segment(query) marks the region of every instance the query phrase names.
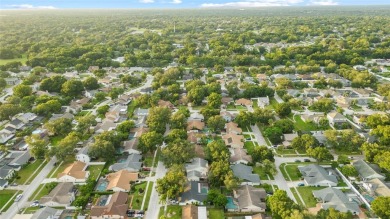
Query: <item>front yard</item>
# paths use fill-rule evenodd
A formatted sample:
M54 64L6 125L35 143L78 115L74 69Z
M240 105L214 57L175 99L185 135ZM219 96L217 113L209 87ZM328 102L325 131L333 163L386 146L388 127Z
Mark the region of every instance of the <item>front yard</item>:
M131 207L132 209L136 209L140 210L144 196L147 183L148 182L142 182L142 183L135 185L131 190L132 202Z
M28 199L29 201L38 200L42 197L49 194L51 190L55 188L58 184L57 182L51 182L53 183L41 184Z
M260 179L263 180L270 180L268 179L274 180L274 177L272 175L267 175L264 170L263 167L259 166L260 167L253 167L253 172L259 175ZM269 176L269 178L267 177Z
M313 195L312 192L316 190L320 190L325 188L327 187L319 187L305 186L303 187L297 187L297 189L300 194L302 198L305 203L306 207L310 208L311 207L315 207L317 203L317 201Z
M305 165L300 163L298 164L289 164L283 163L280 167L280 171L281 171L285 179L290 181L291 178L291 181L295 181L300 180L301 176L301 174L298 169L298 165Z
M0 193L0 209L3 209L1 208L6 207L2 210L5 211L12 205L13 201L9 201L11 202L6 206L5 206L8 201L17 193L18 193L18 190L1 190Z
M311 122L307 123L302 120L300 115L296 115L294 116L295 124L294 122L294 127L296 130L307 131L312 131L319 130L319 129L316 124L312 123Z
M46 164L47 162L42 159L38 159L33 162L34 163L29 163L25 166L19 171L17 172L17 176L18 176L14 182L21 185L26 184L24 183L29 184L35 177ZM43 164L39 169L39 167L43 162ZM28 179L31 175L31 177L28 181ZM33 175L34 171L36 171L35 174L34 173Z
M176 205L168 205L167 207L167 211L166 218L171 219L182 219L182 206ZM160 208L159 217L160 219L164 214L164 206Z
M104 165L90 165L89 167L88 165L87 171L90 171L90 176L88 176L92 179L97 180L97 179L99 176L104 167Z
M64 171L67 166L68 166L75 161L75 157L74 156L70 156L66 158L64 162L60 165L60 163L58 160L57 165L57 166L53 168L51 172L48 174L47 178L53 178L57 177L58 173L60 173ZM58 166L59 165L61 166Z

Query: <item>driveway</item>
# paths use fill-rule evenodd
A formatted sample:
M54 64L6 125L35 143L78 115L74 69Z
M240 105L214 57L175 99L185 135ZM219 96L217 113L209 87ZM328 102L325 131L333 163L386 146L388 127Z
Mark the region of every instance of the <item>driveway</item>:
M152 192L150 198L149 205L146 212L145 219L154 219L158 218L159 212L159 211L162 206L160 203L159 196L156 190L156 183L154 183L153 186ZM164 165L161 161L159 161L156 169L155 182L159 179L165 176L167 170Z
M13 203L9 209L1 215L0 219L8 219L12 218L18 213L19 209L26 207L28 207L24 205L27 203L28 199L39 186L44 179L50 172L53 168L56 161L56 158L51 159L35 178L27 187L23 192L23 197L17 202Z

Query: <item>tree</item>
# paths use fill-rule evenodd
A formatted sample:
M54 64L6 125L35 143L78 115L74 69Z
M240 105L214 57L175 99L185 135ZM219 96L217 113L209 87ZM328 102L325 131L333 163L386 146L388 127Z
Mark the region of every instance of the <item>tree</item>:
M362 144L361 148L360 148L365 156L365 159L369 162L373 162L375 157L380 153L384 151L385 149L385 147L380 145L376 143L370 143L366 142Z
M96 111L99 115L105 115L108 111L110 107L108 105L105 105L98 107Z
M200 112L204 117L205 121L209 120L207 119L213 116L219 115L220 113L220 109L213 109L209 107L205 107L201 109Z
M206 202L207 202L211 205L213 205L217 207L224 207L227 203L228 202L227 197L223 194L217 189L210 189L208 192Z
M148 117L146 122L150 130L151 131L155 131L161 134L163 134L166 130L166 124L170 123L171 111L169 108L161 107L152 107L154 108L150 108Z
M44 91L53 92L60 92L62 88L62 85L67 81L65 77L61 76L51 76L53 77L43 79L40 84L40 88L39 89Z
M226 85L226 88L230 97L236 97L239 93L238 83L234 81Z
M94 90L99 88L98 80L95 78L93 77L89 77L87 78L82 82L84 87L86 88L84 89L90 90Z
M274 194L267 199L267 205L270 209L272 214L272 217L276 219L282 219L286 218L290 216L294 210L299 210L299 208L288 196L285 190L276 190Z
M384 152L377 154L379 155L376 155L374 159L375 163L376 163L382 168L388 170L386 171L390 171L390 151L382 151Z
M355 177L358 176L358 173L354 166L350 164L346 165L345 165L341 167L340 166L340 171L346 176L350 176L353 177L351 176Z
M90 148L88 152L89 156L93 157L94 158L102 158L107 161L110 160L114 159L116 151L114 146L112 142L102 139L97 138Z
M346 164L350 163L350 160L347 155L339 155L337 159L337 162L340 164Z
M277 120L273 125L275 127L279 127L282 131L284 133L289 133L293 132L294 128L294 122L290 121L292 120L286 119L279 119L281 120Z
M163 178L157 180L156 189L160 196L160 201L164 203L167 199L173 199L177 198L179 194L183 192L187 181L187 179L183 170L183 167L179 165L175 165L171 167Z
M238 115L236 117L234 121L241 127L246 127L250 125L255 122L253 118L253 114L249 112L241 111L240 111Z
M0 107L0 119L3 120L10 120L12 116L13 116L21 112L21 109L19 105L11 104L1 104Z
M231 171L230 166L228 160L216 160L211 163L209 170L208 180L211 186L214 187L219 187L225 184L224 183L225 178L229 173Z
M187 125L187 118L185 114L184 115L181 111L175 112L177 113L172 114L170 121L170 127L173 129L185 129Z
M5 79L0 77L0 90L4 89L7 85L6 80Z
M278 144L282 142L282 138L281 137L283 133L281 129L278 127L269 127L264 130L264 135L274 144Z
M128 120L125 121L121 123L116 127L116 131L121 133L125 133L127 135L129 134L131 129L135 127L135 125L134 121Z
M163 148L161 152L162 160L167 167L169 167L176 164L183 164L187 162L194 157L195 153L194 145L190 144L187 140L185 140L178 139L170 143L164 148Z
M276 175L277 171L275 164L275 163L267 159L266 159L262 161L262 165L263 169L264 170L266 174L272 175Z
M188 92L187 97L191 103L192 102L195 105L200 105L202 102L206 94L205 93L205 89L202 87L197 87L193 89L192 89L189 91Z
M62 86L61 93L65 95L65 96L72 97L76 97L80 95L84 89L83 83L81 81L74 79L73 79L66 81Z
M273 119L274 118L274 114L271 110L267 109L258 108L254 110L253 116L255 121L265 125L269 125L269 121Z
M257 162L261 162L265 160L273 161L275 160L274 157L272 150L269 150L267 146L257 146L259 147L255 147L252 153L251 152L253 162L255 163Z
M52 113L59 112L61 109L62 104L57 100L50 100L44 103L38 104L33 111L38 114L41 115L49 115Z
M32 134L34 135L27 136L25 140L28 145L30 150L29 151L32 156L36 159L44 158L45 156L47 142L46 140L41 138L41 136L37 134Z
M317 214L317 218L320 219L349 219L353 218L353 216L351 212L340 212L336 210L333 208L332 208L325 209L321 209Z
M311 135L309 134L304 134L301 136L299 136L293 139L291 146L296 150L298 150L303 151L308 149L312 147L316 147L319 146L319 143L317 139Z
M22 84L18 84L20 85L17 85L13 87L13 91L14 95L19 97L22 98L26 96L30 96L32 93L32 88L30 86Z
M383 219L388 218L390 218L390 197L377 197L371 204L371 206L376 215Z
M219 132L223 129L225 125L225 121L222 116L218 115L210 117L207 121L207 125L213 133L214 132Z
M78 123L77 127L77 131L84 134L89 132L91 126L95 126L97 124L96 117L93 115L84 115L86 116L78 117L77 119Z
M187 133L188 132L184 129L171 129L167 136L166 137L166 142L172 142L176 140L177 139L179 139L186 140L188 136Z
M64 136L71 132L72 128L72 119L62 118L61 118L48 122L43 126L49 131L50 135L59 136Z
M211 93L207 98L208 103L206 104L210 107L215 109L219 109L221 107L222 101L222 95L217 93Z
M327 148L323 147L316 147L314 148L310 148L307 150L307 154L312 157L315 158L318 162L325 161L329 161L333 159L333 156Z
M163 140L163 135L154 131L150 131L141 135L139 139L139 143L138 148L144 153L149 152L153 152L155 149L156 151L157 146L162 144Z
M95 95L95 99L99 102L104 100L106 97L107 96L106 93L102 92L97 92Z
M81 140L76 132L71 132L63 139L59 142L57 146L53 146L51 149L51 155L55 155L58 160L60 161L64 161L66 158L68 156L73 154L73 156L74 156L76 144Z
M281 104L277 104L275 108L275 111L279 116L284 117L288 116L291 112L291 108L289 104L287 103L279 103Z

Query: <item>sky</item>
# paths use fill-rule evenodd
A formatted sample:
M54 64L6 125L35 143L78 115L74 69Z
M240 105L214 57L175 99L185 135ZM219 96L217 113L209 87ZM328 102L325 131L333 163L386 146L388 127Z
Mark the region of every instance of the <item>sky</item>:
M284 6L299 6L322 5L390 5L390 0L0 0L0 9L55 9L78 8L204 8L227 7L235 7L239 8L252 7Z

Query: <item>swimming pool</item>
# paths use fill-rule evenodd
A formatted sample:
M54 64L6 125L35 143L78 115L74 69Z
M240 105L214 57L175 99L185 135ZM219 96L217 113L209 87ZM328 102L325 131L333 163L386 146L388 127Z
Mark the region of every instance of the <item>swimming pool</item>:
M227 208L225 209L232 210L238 209L238 207L234 202L232 197L227 197L228 202L225 207Z
M371 196L367 194L365 194L363 195L366 200L370 203L375 200L374 199L372 196Z
M102 181L101 183L100 181L96 188L97 191L106 191L106 190L108 183L107 181Z

